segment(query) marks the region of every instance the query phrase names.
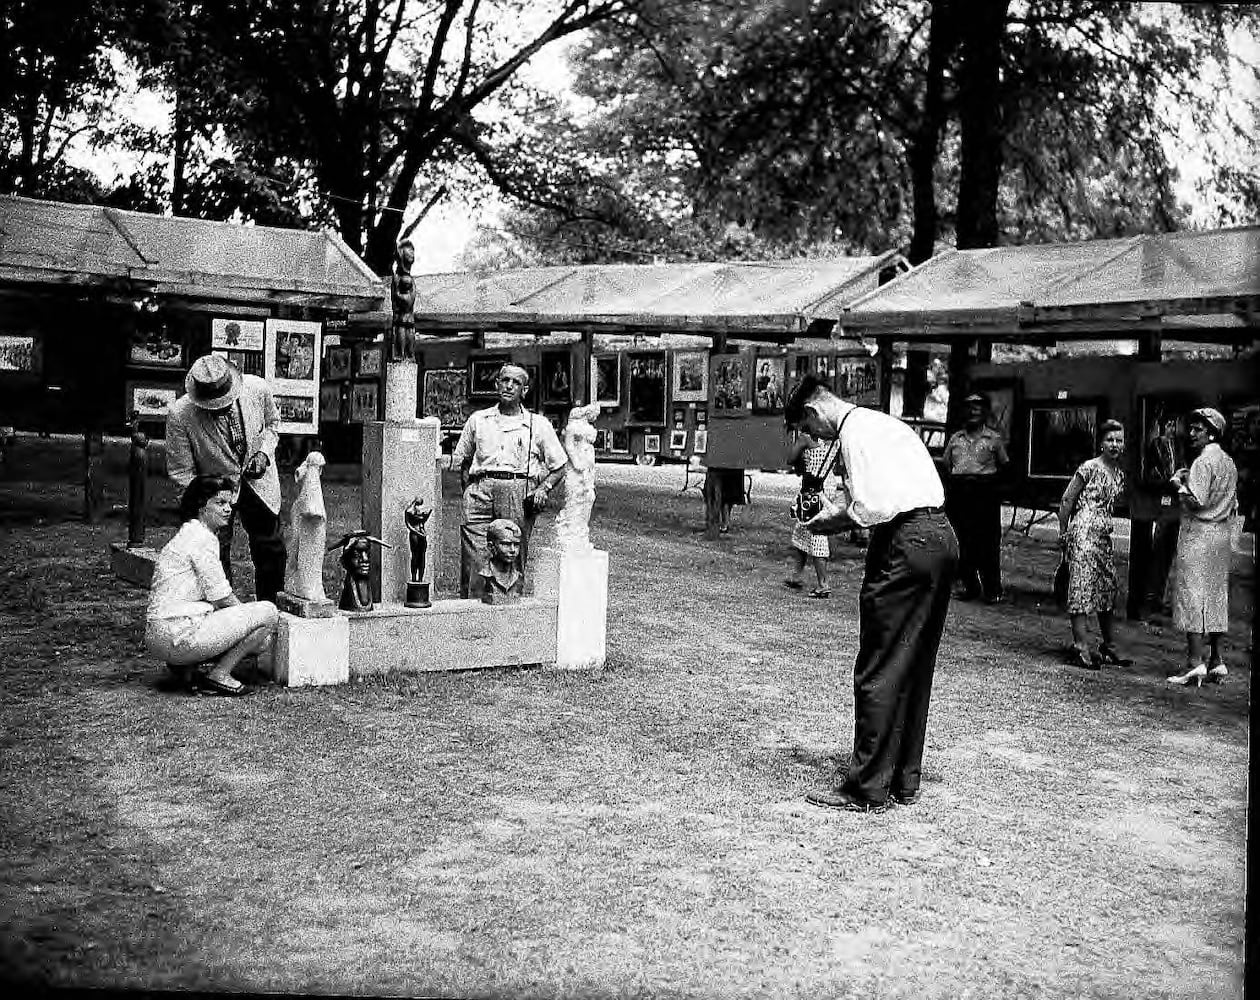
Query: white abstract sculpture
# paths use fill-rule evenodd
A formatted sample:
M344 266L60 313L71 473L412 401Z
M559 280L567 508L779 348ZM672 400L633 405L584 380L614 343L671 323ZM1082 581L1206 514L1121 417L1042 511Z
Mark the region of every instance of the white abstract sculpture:
M600 411L600 404L594 404L572 408L563 435L563 444L569 460L565 470L564 504L556 519L557 544L563 549L589 550L593 548L589 535L589 522L595 498L595 447L596 431L592 423Z
M323 585L322 573L326 540L326 513L322 490L322 471L327 461L319 451L312 451L294 473L299 492L291 505L287 560L284 589L287 594L309 601L318 602L327 601Z

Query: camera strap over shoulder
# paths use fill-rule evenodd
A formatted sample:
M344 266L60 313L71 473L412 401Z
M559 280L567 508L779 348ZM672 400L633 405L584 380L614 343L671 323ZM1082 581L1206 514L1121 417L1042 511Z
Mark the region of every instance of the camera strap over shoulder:
M839 451L842 432L845 424L857 407L853 407L845 413L837 429L837 433L831 444L817 477L821 481L825 481L828 474L832 471L832 467L839 457ZM844 473L838 471L837 474L841 480L842 485L847 491L847 481Z

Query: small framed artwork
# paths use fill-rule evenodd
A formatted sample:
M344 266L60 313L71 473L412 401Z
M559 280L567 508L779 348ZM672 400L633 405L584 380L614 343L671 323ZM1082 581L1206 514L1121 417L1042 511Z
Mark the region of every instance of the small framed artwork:
M629 431L625 428L615 428L610 431L609 448L610 453L617 454L629 454Z
M185 354L183 344L172 338L164 325L146 336L141 336L131 341L129 345L128 364L135 366L171 369L181 369L185 367Z
M322 357L322 323L316 322L269 318L265 324L264 376L270 384L281 412L278 432L292 434L318 434L319 383ZM299 404L299 398L304 399L305 404ZM281 399L288 401L282 407Z
M621 369L621 356L617 354L592 355L590 378L590 402L604 406L615 407L620 405Z
M315 423L315 402L310 396L293 396L276 394L274 398L282 428L285 424L296 425L309 425Z
M468 395L474 397L491 397L497 394L496 380L501 367L511 359L505 355L494 355L471 358L468 373Z
M328 349L325 379L348 379L351 375L353 349L349 346L335 346Z
M600 428L596 432L595 446L597 451L608 451L610 443L610 434L608 430Z
M708 396L708 357L706 352L701 351L691 352L677 352L674 356L672 396L675 401L686 402L706 401Z
M465 405L467 398L467 372L461 368L426 370L423 376L421 411L425 417L437 417L444 428L462 428L466 418Z
M573 401L572 386L572 357L570 353L566 351L547 351L542 354L541 397L544 404L568 404Z
M335 382L326 382L321 385L320 392L320 422L325 423L339 423L342 418L342 398L343 384Z
M234 318L211 318L211 348L229 351L252 351L263 352L264 346L265 320L249 320Z
M1079 400L1031 401L1028 408L1027 471L1029 478L1052 479L1069 479L1081 463L1095 456L1098 426L1102 419L1102 400Z
M265 378L265 362L264 353L260 351L245 351L217 349L211 353L223 357L243 373Z
M685 421L685 410L679 407L675 407L672 412L674 424L676 428L681 427Z
M126 386L127 414L128 420L133 413L138 413L141 420L156 421L163 421L167 418L169 406L174 402L179 394L179 388L175 386L160 386L129 381Z
M629 369L627 397L628 401L627 423L631 425L663 425L666 421L666 353L662 351L626 355Z
M707 423L707 409L704 407L697 407L695 411L695 421L698 426L705 426Z
M355 374L356 378L378 377L382 374L383 356L383 345L375 342L356 343L353 348L355 365Z
M670 436L670 450L676 452L685 450L687 441L687 432L684 430L672 430Z
M35 335L0 334L0 372L36 375L42 372L42 338Z
M707 450L707 436L708 432L706 428L699 428L694 432L693 443L693 454L704 454Z
M537 409L540 396L539 382L540 378L540 367L536 365L522 365L528 375L528 384L522 399L523 405L529 409Z
M748 400L747 391L747 359L745 355L737 353L711 356L710 363L712 376L713 396L712 406L715 416L726 417L745 416Z
M836 359L835 366L834 385L836 393L846 401L862 406L878 406L879 401L878 382L878 362L873 358L868 356L840 357Z
M351 387L350 410L350 421L354 423L364 423L378 420L378 395L379 383L375 381L354 382Z
M659 454L661 442L661 438L659 433L648 433L644 435L644 452L650 454Z
M758 413L773 413L782 412L784 405L784 385L786 374L786 358L782 356L763 356L757 357L754 387L753 412Z

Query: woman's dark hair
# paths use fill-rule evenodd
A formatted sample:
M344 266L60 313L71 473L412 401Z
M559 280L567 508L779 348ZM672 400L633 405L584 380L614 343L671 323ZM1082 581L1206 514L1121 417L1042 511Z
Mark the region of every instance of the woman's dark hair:
M785 403L784 416L785 424L790 427L797 427L802 421L806 404L819 389L830 389L827 384L811 373L804 376L800 382L793 389Z
M224 491L235 492L236 484L232 477L218 476L197 476L186 488L181 497L178 510L180 523L196 519L209 500L217 494Z
M1125 427L1120 421L1113 419L1107 419L1099 426L1099 439L1100 441L1109 433L1115 431L1125 432Z

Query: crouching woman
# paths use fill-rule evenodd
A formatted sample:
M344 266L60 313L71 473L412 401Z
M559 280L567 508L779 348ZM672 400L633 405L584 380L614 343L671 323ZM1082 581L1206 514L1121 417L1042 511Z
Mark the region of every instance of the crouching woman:
M196 689L229 696L246 694L251 690L233 677L231 672L247 656L269 650L278 620L278 609L269 601L242 602L233 593L220 562L218 532L230 522L236 483L229 477L198 476L187 487L179 504L180 529L160 553L154 571L146 620L145 642L148 652L165 660L173 673Z

